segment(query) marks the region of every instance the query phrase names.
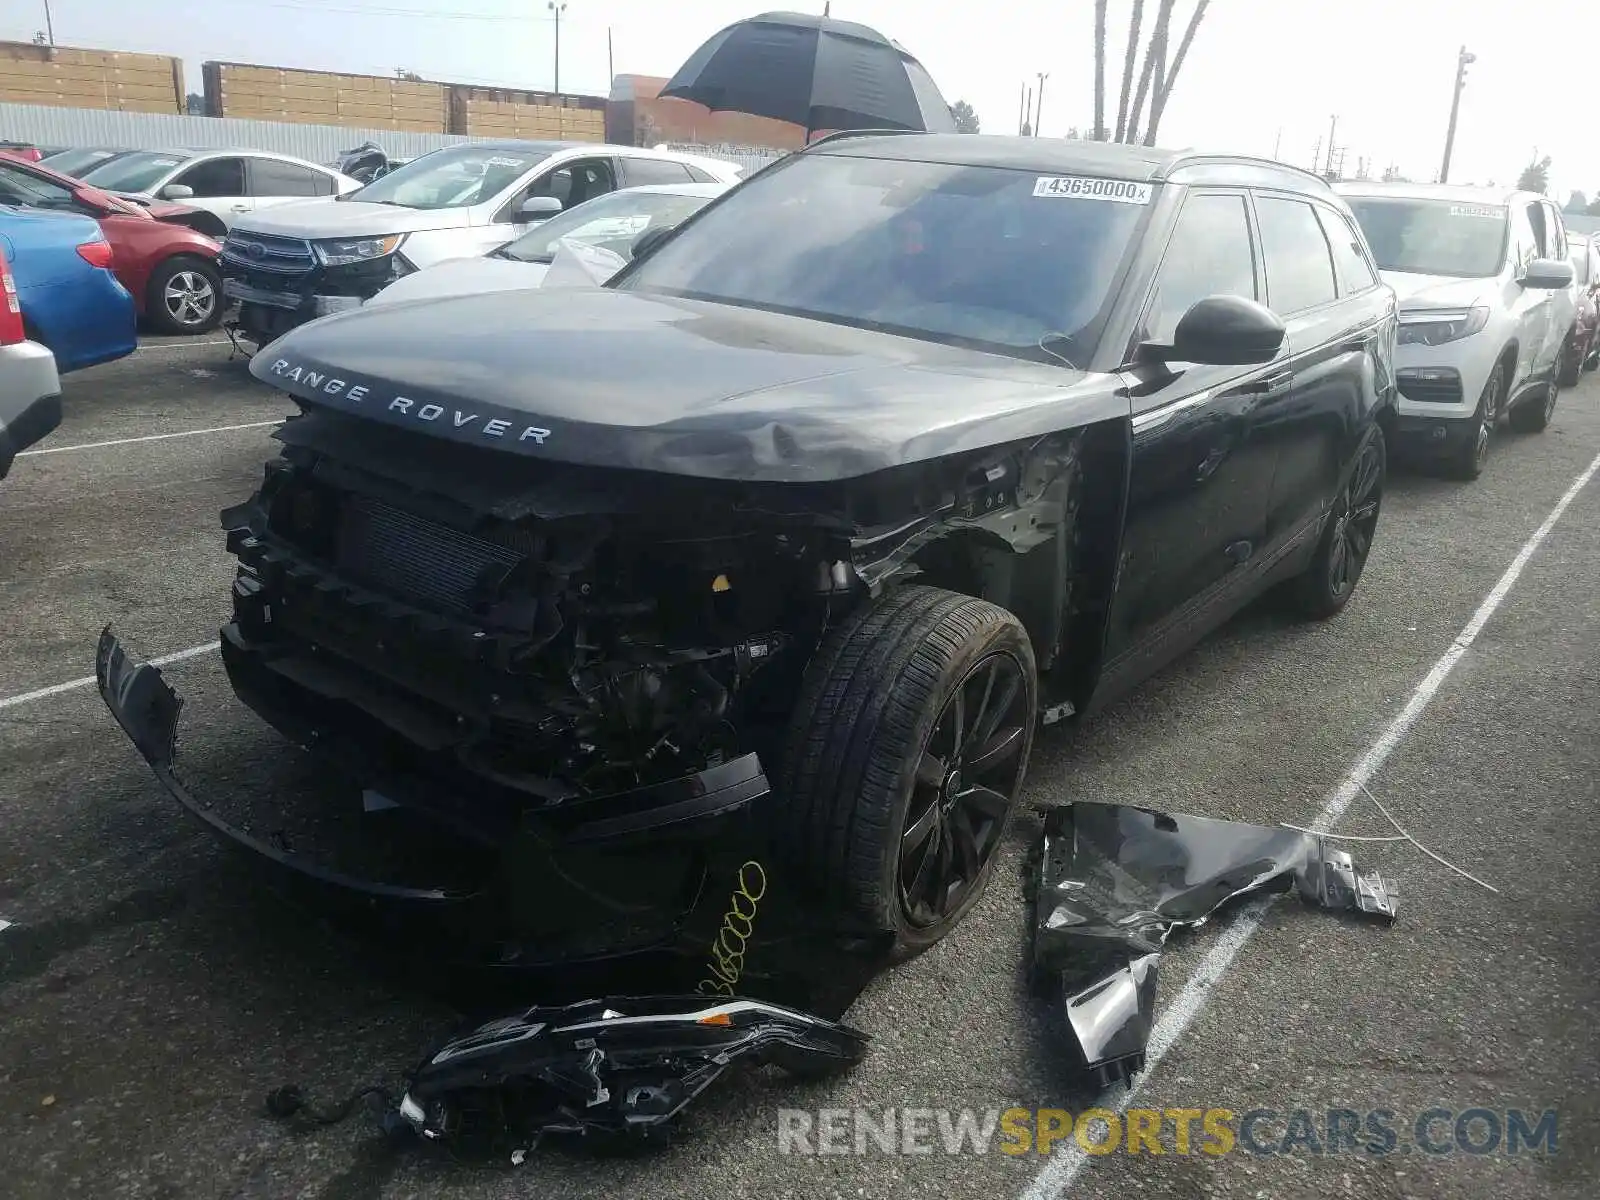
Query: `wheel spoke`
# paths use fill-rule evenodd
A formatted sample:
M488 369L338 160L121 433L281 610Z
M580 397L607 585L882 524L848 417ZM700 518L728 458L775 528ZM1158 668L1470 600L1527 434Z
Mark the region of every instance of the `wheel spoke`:
M1350 554L1358 561L1364 561L1371 543L1363 530L1352 524L1348 526L1346 538Z
M990 819L998 821L1003 820L1010 807L1010 801L1006 796L992 788L980 785L965 790L958 796L958 805L975 809Z
M945 760L929 751L924 753L918 763L914 781L916 786L937 789L941 787L948 770Z
M981 696L972 715L971 722L964 739L959 745L958 754L964 757L973 744L983 739L986 735L984 727L988 716L999 664L999 659L990 662L984 670L984 683Z
M937 801L928 805L924 811L905 831L902 838L902 857L913 853L923 846L939 821L940 809Z
M1341 536L1334 540L1332 558L1330 566L1330 582L1335 593L1342 593L1346 579L1346 567L1348 559L1348 545L1345 537Z
M966 729L966 715L965 684L957 686L951 701L950 715L953 723L953 733L951 745L953 757L958 757L963 746Z
M914 870L910 874L910 881L903 885L902 896L907 907L914 916L928 910L928 892L942 876L942 872L938 869L939 847L932 843L945 839L939 834L940 824L936 819L932 827L936 834L925 847ZM902 879L906 878L906 861L902 858L901 867Z
M982 858L977 835L968 812L958 807L952 811L949 827L960 882L967 886L976 879L982 865Z
M1020 752L1025 738L1025 729L1021 726L1007 726L992 733L966 760L966 772L973 777L979 777L1008 761Z
M1375 517L1378 507L1378 501L1374 499L1366 502L1352 510L1348 519L1353 523L1360 523L1365 522Z

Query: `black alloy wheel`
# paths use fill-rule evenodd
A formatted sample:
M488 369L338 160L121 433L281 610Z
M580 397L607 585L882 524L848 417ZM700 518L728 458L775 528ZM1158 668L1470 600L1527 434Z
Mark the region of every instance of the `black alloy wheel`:
M900 843L898 879L899 898L906 921L917 928L932 928L960 909L967 896L980 882L1014 808L1024 768L1023 755L1033 714L1022 709L1030 691L1025 685L1022 664L1011 653L997 652L977 662L956 687L938 719L919 759Z
M1384 467L1381 434L1368 442L1359 456L1341 504L1343 512L1336 522L1329 564L1329 592L1336 597L1347 598L1360 578L1370 552L1381 503L1381 486Z
M775 846L816 898L817 919L851 935L888 933L896 956L915 953L940 941L984 894L1021 791L1037 721L1038 681L1030 636L1015 615L991 603L937 587L907 584L861 606L831 632L812 656L792 714L777 785L779 833Z
M1386 474L1386 443L1381 429L1375 429L1358 454L1346 484L1336 500L1325 531L1309 567L1294 581L1296 598L1302 613L1313 619L1326 619L1338 613L1348 603L1365 569L1376 532Z

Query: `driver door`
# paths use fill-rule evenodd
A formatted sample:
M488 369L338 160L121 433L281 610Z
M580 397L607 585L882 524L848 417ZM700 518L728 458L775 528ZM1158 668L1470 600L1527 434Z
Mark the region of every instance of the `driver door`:
M1105 650L1107 674L1127 672L1128 682L1198 638L1231 610L1229 595L1242 595L1265 537L1276 455L1256 434L1255 409L1287 385L1287 346L1274 363L1249 366L1215 366L1183 363L1139 364L1123 370L1132 400L1132 455L1123 548ZM1194 302L1214 294L1264 297L1260 255L1245 195L1237 191L1195 189L1185 198L1136 338L1169 343L1178 320Z

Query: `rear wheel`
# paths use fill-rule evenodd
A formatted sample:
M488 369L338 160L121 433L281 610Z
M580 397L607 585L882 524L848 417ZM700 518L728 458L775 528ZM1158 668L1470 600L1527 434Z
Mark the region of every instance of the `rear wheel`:
M196 257L176 256L158 265L151 277L147 288L146 317L150 324L162 333L180 335L208 332L217 326L222 312L220 275L214 265Z
M1348 482L1336 502L1312 562L1294 584L1298 606L1307 617L1320 620L1334 616L1348 603L1362 574L1369 555L1380 510L1386 471L1386 445L1381 429L1377 428L1359 453Z
M1589 355L1589 345L1579 342L1575 329L1569 333L1563 352L1559 372L1559 382L1561 386L1570 387L1578 384L1584 361Z
M783 779L787 844L803 874L833 903L840 924L891 932L900 952L914 952L940 941L981 897L1017 803L1036 723L1037 679L1031 644L1017 617L995 605L941 589L910 585L869 606L829 638L811 665L790 727Z
M1552 417L1559 395L1559 384L1552 379L1543 395L1523 402L1510 411L1508 422L1513 431L1520 433L1538 433L1546 429Z

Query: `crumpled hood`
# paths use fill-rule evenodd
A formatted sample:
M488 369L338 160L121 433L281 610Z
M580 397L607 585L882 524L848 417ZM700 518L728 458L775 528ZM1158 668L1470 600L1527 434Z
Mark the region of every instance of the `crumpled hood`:
M751 309L607 289L529 289L358 309L306 324L263 348L251 361L251 374L305 401L458 442L556 461L753 481L824 481L991 446L1130 413L1113 377Z
M548 268L545 264L529 263L484 257L466 257L444 260L393 282L366 301L366 307L390 304L401 301L468 295L540 286Z
M425 210L356 201L337 201L331 198L316 198L270 206L239 217L234 226L236 230L308 239L373 236L467 227L471 224L467 208L454 208Z
M1403 272L1382 272L1382 279L1395 290L1401 309L1452 308L1467 308L1486 303L1493 288L1493 280L1419 274Z

